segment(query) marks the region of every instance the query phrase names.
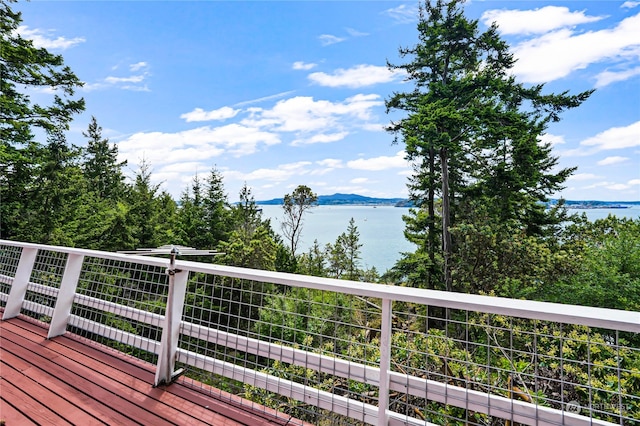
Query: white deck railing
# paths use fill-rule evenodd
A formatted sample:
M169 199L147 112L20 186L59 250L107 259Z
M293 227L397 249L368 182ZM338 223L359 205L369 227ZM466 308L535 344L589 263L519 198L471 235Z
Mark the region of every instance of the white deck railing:
M178 379L191 384L206 382L210 391L272 407L308 423L393 425L460 424L592 425L639 424L640 396L634 393L640 383L640 313L434 291L255 270L178 260L170 271L168 259L23 243L0 240L0 304L4 305L4 320L24 313L49 323L49 339L70 331L105 343L157 364L156 386Z

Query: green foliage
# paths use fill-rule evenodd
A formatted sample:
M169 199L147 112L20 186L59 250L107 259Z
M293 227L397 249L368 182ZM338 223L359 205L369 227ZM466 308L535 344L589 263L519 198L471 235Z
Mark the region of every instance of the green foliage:
M528 87L516 82L510 71L515 62L507 44L501 39L495 25L480 33L477 21L465 18L461 0L434 0L421 3L418 24L418 42L415 46L399 49L400 56L410 58L406 63L388 67L406 72L408 80L414 83L414 90L404 93L395 93L386 101L387 109L405 111L407 116L389 124L388 130L404 143L407 159L414 164L414 174L409 185L411 199L420 207L407 217L407 238L419 245L415 255L408 255L395 271L395 276L412 285L416 284L425 287L478 292L477 288L467 288L466 282L456 282L455 271L459 279L459 259L468 264L474 264L474 258L464 258L464 242L478 232L478 208L490 223L510 223L513 230L522 229L526 236L547 236L562 219L554 210L546 210L543 204L549 195L559 190L574 169L558 169L550 147L539 142L549 123L558 121L561 111L578 106L590 96L591 90L577 95L543 93L544 85ZM511 287L517 286L517 275L507 277ZM412 268L423 260L427 265L416 272ZM507 252L496 257L510 256ZM497 251L503 246L495 245Z
M274 294L268 297L264 306L260 309L259 320L256 324L256 330L259 334L281 342L302 344L306 341L308 346L315 347L328 344L338 351L343 346L343 342L349 341L352 330L351 324L356 323L356 299L351 296L338 293L332 293L311 289L294 287L281 294Z
M4 149L27 144L33 139L32 127L36 127L49 133L68 129L68 125L74 115L84 110L84 99L73 99L75 90L83 84L64 62L62 56L52 54L44 48L36 48L31 40L23 39L16 31L22 21L21 13L12 11L9 4L12 1L1 1L0 6L0 54L2 59L0 63L0 108L2 120L0 120L0 140ZM56 90L52 105L48 106L32 103L29 95L21 92L34 87L52 88Z
M55 185L68 184L61 169L69 166L69 152L64 149L63 131L68 129L69 123L74 115L84 110L84 99L73 99L75 89L83 85L69 67L65 66L62 56L52 54L43 48L35 48L32 41L23 39L16 31L22 21L21 14L11 10L9 1L2 1L0 5L0 197L0 237L19 239L35 242L44 239L48 242L67 243L66 238L58 233L56 226L60 223L62 214L57 211L66 207L63 201L67 186L56 189ZM27 93L34 88L48 88L56 90L51 105L34 104ZM36 142L34 134L37 128L48 139L48 143ZM64 158L55 158L56 154ZM43 204L50 201L51 205Z
M250 188L245 184L240 192L240 202L232 207L230 215L233 222L233 229L229 236L229 240L220 242L217 249L224 254L216 259L225 264L263 270L275 270L277 246L269 220L263 220L261 210L257 207Z
M592 223L585 220L567 227L563 234L563 243L575 253L572 258L577 264L574 271L555 280L548 281L534 296L538 299L560 303L583 305L625 310L640 311L640 218L632 219L610 216Z
M312 191L308 186L300 185L290 194L285 194L283 201L284 220L281 225L284 236L287 239L292 256L295 256L302 232L303 222L305 212L315 206L317 202L317 194Z

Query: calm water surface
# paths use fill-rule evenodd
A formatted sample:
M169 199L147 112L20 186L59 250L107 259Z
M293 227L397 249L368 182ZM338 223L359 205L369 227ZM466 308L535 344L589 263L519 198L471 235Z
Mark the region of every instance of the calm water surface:
M333 244L341 233L346 233L350 218L353 218L360 234L361 252L361 267L368 268L375 266L378 272L382 273L393 266L403 252L411 252L415 250L415 246L404 239L404 223L401 216L408 213L408 209L386 206L319 206L314 208L305 217L298 253L306 252L316 239L322 248L327 243ZM611 214L621 217L640 218L640 206L634 206L627 209L573 209L569 212L586 213L590 220L604 218ZM267 205L261 205L264 218L270 218L275 231L280 232L283 215L281 206Z

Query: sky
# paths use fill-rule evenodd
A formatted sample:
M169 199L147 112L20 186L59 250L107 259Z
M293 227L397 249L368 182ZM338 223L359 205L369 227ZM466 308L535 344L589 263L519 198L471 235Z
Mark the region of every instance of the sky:
M308 185L316 194L353 193L374 197L406 197L411 168L404 158L403 144L383 128L403 115L398 112L386 113L385 102L393 93L413 90L402 73L389 71L386 63L402 64L398 49L417 44L417 2L409 1L68 1L35 1L12 4L13 9L22 12L23 21L19 34L60 55L85 85L77 93L86 100L86 111L73 121L67 140L82 147L87 141L82 135L94 115L108 140L117 145L121 160L127 160L126 174L133 176L143 161L150 166L153 181L178 199L197 177L204 180L214 167L221 173L229 201L237 201L240 189L246 183L257 201L283 197L300 185ZM546 92L580 92L596 88L596 92L580 107L563 113L561 121L549 127L542 141L551 142L560 167L578 167L562 191L552 196L573 200L640 201L640 1L516 0L485 1L473 0L465 4L465 15L480 22L480 31L495 21L518 61L512 71L518 80L526 85L544 83ZM31 92L32 100L45 102L51 91L43 90Z

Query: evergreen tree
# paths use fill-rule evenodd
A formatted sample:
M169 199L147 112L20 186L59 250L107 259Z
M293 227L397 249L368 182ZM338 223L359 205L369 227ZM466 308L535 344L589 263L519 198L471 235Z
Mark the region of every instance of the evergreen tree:
M211 171L205 182L205 188L206 194L203 198L204 217L205 225L207 229L208 239L203 248L215 247L220 241L227 241L231 226L230 208L227 195L224 188L223 177L220 171L214 166Z
M478 29L478 22L464 17L461 0L435 0L421 4L418 24L419 42L413 47L399 49L401 57L411 57L409 62L388 67L405 71L408 80L414 83L414 91L394 94L387 100L387 109L406 111L408 115L387 127L406 145L407 159L413 163L416 172L408 187L421 210L426 207L427 213L408 221L412 233L417 231L425 235L415 255L427 259L426 284L429 288L438 288L440 279L435 273L435 262L441 262L442 289L454 290L452 271L457 246L451 235L452 228L466 222L480 205L491 204L491 220L513 219L531 235L539 235L558 220L545 211L541 202L558 189L574 169L554 170L558 160L552 156L549 146L540 145L540 138L550 122L558 121L562 110L578 106L591 95L590 91L571 96L567 94L543 94L544 85L527 87L517 82L510 73L515 61L506 44L500 37L495 24L482 33ZM436 239L438 213L440 217L439 249ZM407 259L405 265L418 263ZM415 225L426 226L421 230L415 229Z
M16 31L22 21L21 13L10 10L11 0L2 0L0 4L0 106L0 193L0 238L26 238L30 241L40 241L36 230L31 228L35 214L27 204L36 198L36 188L42 184L43 178L37 175L46 167L40 162L51 156L51 151L41 142L35 140L35 130L40 129L50 140L55 139L59 140L74 115L84 110L84 100L73 98L75 89L83 85L69 67L64 65L62 56L52 54L43 48L36 48L31 40L23 39ZM35 88L48 88L56 90L51 105L33 104L27 92Z
M298 262L299 269L299 273L309 275L323 277L327 276L325 255L317 239L315 239L313 245L309 248L307 252L302 254Z
M95 192L99 199L108 199L117 200L123 198L124 186L124 176L122 169L126 166L127 161L118 162L118 147L114 144L110 144L108 139L102 137L102 127L98 125L96 118L92 116L87 131L82 134L89 140L83 154L84 160L82 165L84 174L88 182L88 189Z
M352 280L359 280L363 272L359 269L360 253L360 249L362 245L359 240L360 234L355 224L355 220L351 217L346 233L342 233L342 240L344 245L346 261L347 262L345 270L345 279Z
M47 244L75 246L75 236L64 232L65 225L74 219L84 188L84 183L78 163L80 149L68 145L63 131L53 131L49 133L47 145L40 150L40 155L37 159L38 165L34 173L30 197L21 202L22 211L25 215L24 227L18 229L17 239Z
M228 240L221 242L217 249L225 254L219 258L223 263L230 265L265 270L275 270L275 266L277 247L270 224L270 220L263 220L261 211L257 206L251 190L245 183L241 189L239 196L240 201L232 207L233 228Z
M152 172L149 163L143 160L135 177L135 181L128 195L129 208L127 222L131 225L134 247L125 247L121 249L150 248L168 244L175 244L178 239L178 235L176 215L177 211L176 203L167 192L160 191L160 185L151 183Z
M181 243L188 246L200 249L204 249L209 248L209 238L205 220L205 211L202 194L202 189L199 177L196 175L193 179L191 185L182 194L180 201L180 207L178 211L178 225Z

